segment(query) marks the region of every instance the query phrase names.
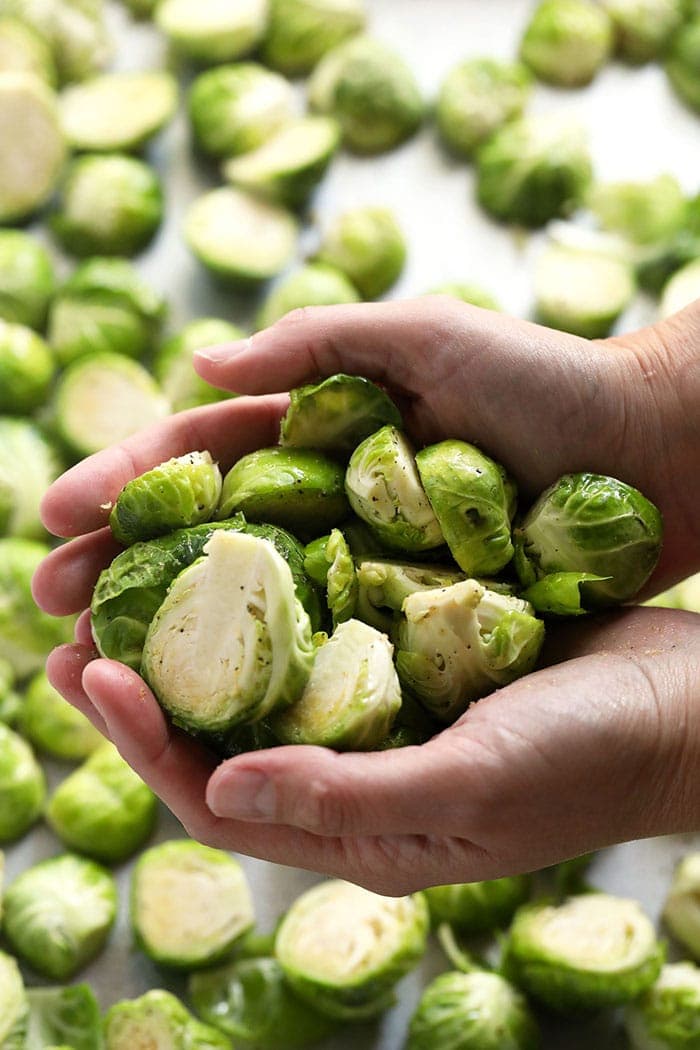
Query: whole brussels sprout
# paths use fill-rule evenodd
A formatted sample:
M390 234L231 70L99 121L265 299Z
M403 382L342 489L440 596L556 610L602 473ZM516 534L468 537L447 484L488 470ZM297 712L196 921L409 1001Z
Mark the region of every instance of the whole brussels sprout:
M29 25L50 44L61 82L80 80L91 75L106 65L112 53L112 44L104 21L104 7L100 0L2 0L2 12L16 17Z
M16 412L20 414L28 414L44 403L54 374L55 364L51 350L40 336L29 327L0 320L0 412Z
M53 265L45 248L32 235L16 230L0 230L0 317L7 321L39 330L44 329L49 303L54 292L55 282Z
M145 145L172 117L177 106L177 82L172 75L163 71L125 72L105 74L69 88L62 93L60 101L62 125L70 145L76 150L98 152L135 151Z
M207 70L195 78L189 92L188 110L196 143L203 152L214 157L229 157L256 149L295 116L294 91L285 78L253 62L245 62Z
M361 556L356 572L358 588L357 609L356 616L380 630L393 635L405 599L411 594L421 591L447 587L466 578L454 569L438 566L403 563L380 558L368 559Z
M19 838L34 824L41 814L46 796L46 785L43 772L26 742L4 724L0 724L0 842L7 842Z
M48 42L34 29L16 17L0 15L0 73L10 72L32 73L51 87L55 86L57 75L54 59Z
M290 393L290 404L281 422L280 441L281 446L322 449L339 456L348 457L358 444L385 424L401 427L401 416L395 405L386 393L364 377L336 374L317 383L293 389Z
M240 0L235 4L220 0L163 0L155 9L155 22L176 51L196 61L211 64L232 61L251 52L263 37L267 26L268 0Z
M389 209L378 207L359 207L346 212L337 217L325 233L316 257L321 262L331 266L344 273L365 300L376 299L389 289L398 279L404 267L406 256L406 244L398 223Z
M176 334L171 336L157 348L153 362L153 372L175 413L190 408L213 403L231 396L229 392L213 387L198 376L193 367L193 355L196 350L221 343L237 341L244 337L243 331L236 326L218 318L200 318L190 322Z
M135 1000L122 1000L111 1006L104 1016L104 1028L105 1050L134 1050L141 1047L159 1047L177 1050L231 1050L231 1043L227 1036L216 1028L199 1022L173 994L154 988Z
M100 1050L102 1045L100 1008L93 992L87 983L57 988L30 988L27 992L29 1012L26 1050L37 1050L41 1047L50 1050ZM59 1046L58 1039L71 1041Z
M649 246L637 263L637 276L640 286L646 291L658 296L672 276L687 264L692 262L700 257L700 194L686 202L685 220L681 228L660 243Z
M359 302L359 296L354 287L344 275L333 267L318 263L309 263L294 271L280 282L267 296L257 316L257 328L262 329L271 326L292 310L311 305L330 305Z
M348 620L355 615L358 593L358 586L353 557L343 534L339 529L333 529L329 536L319 538L306 546L304 554L304 566L311 578L325 588L328 608L331 614L334 627Z
M678 180L673 175L663 174L648 182L621 182L595 185L589 195L587 203L604 229L617 232L637 244L652 244L673 237L684 225L687 215L687 201Z
M636 1001L625 1007L624 1025L632 1050L681 1050L697 1041L700 1030L700 970L690 962L680 962L664 966L656 982Z
M541 0L524 32L520 48L520 57L532 70L539 79L563 87L576 87L588 84L607 60L613 48L613 27L610 17L604 9L590 0Z
M681 609L700 613L700 572L677 584L668 590L646 601L644 605Z
M603 6L612 19L616 42L616 52L624 60L634 64L641 64L657 58L663 53L672 37L683 21L684 15L683 0L603 0Z
M542 323L556 329L592 339L602 338L608 335L617 320L633 299L636 289L633 270L627 261L612 254L601 251L580 249L552 243L542 253L537 260L534 277L537 319Z
M40 539L46 535L39 514L40 502L46 489L58 476L62 468L62 463L53 444L46 438L34 423L28 420L0 417L0 504L3 503L2 493L6 493L7 505L3 514L0 508L0 535L17 536L30 539Z
M505 123L522 114L532 89L532 77L525 65L515 62L508 63L488 58L476 58L461 63L450 71L441 86L436 106L435 114L438 130L444 144L455 154L469 158L477 147Z
M163 194L157 174L143 161L121 154L87 154L69 163L61 188L58 206L51 219L51 227L65 250L75 256L104 255L134 255L143 250L153 237L163 218Z
M0 152L0 223L6 224L27 219L48 200L55 188L66 156L66 147L54 94L49 87L32 73L16 72L0 72L0 142L12 144Z
M477 193L480 204L496 219L535 228L543 225L554 217L567 214L581 202L591 181L592 169L584 130L569 118L549 113L523 117L502 127L480 149L477 156Z
M0 722L10 727L16 726L22 713L24 705L24 700L14 687L16 683L15 675L12 666L8 660L0 658ZM0 862L0 884L1 882L1 870L2 866Z
M525 875L476 882L429 887L425 892L433 926L446 922L461 932L468 934L482 933L508 924L516 910L529 898L531 879Z
M269 25L262 47L263 58L266 63L288 75L296 75L308 73L326 53L362 30L365 24L365 0L271 0Z
M700 257L682 267L672 276L664 288L659 308L659 315L663 318L668 317L688 306L700 297Z
M423 119L424 104L413 73L398 54L379 41L362 36L342 44L328 53L317 66L309 82L309 101L314 110L334 116L341 126L344 141L348 148L359 153L373 154L393 149L415 133Z
M7 1050L24 1050L26 1042L28 1004L22 977L16 959L0 950L0 1045Z
M664 903L663 918L666 925L673 935L696 960L700 960L700 853L694 852L685 856L676 868L671 886Z
M447 282L434 288L427 294L438 295L449 295L469 305L473 305L481 308L497 311L501 310L500 305L492 295L476 285L456 282Z
M56 759L67 761L80 761L86 758L104 742L104 738L85 716L60 695L49 682L45 672L41 671L29 682L19 720L21 732L36 749Z
M670 46L666 63L666 72L671 85L679 98L692 109L700 113L700 14L681 28L675 35Z

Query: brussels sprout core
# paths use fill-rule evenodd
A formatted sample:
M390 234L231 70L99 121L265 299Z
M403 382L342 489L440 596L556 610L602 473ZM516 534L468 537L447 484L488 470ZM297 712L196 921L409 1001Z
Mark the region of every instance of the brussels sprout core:
M47 201L54 189L66 155L66 148L53 92L44 83L31 73L0 72L0 142L4 144L0 152L0 224L25 219Z
M70 144L78 150L99 152L128 151L138 149L172 117L177 104L177 83L170 74L162 72L105 74L67 89L61 96L61 115L63 127Z

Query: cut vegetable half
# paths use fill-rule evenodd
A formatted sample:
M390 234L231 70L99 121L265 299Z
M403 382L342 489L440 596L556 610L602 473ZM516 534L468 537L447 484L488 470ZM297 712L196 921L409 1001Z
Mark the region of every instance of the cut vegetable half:
M164 71L141 73L119 73L103 75L68 88L61 96L60 104L62 125L69 142L75 149L102 152L120 150L129 151L138 149L170 120L177 106L177 83L174 77Z

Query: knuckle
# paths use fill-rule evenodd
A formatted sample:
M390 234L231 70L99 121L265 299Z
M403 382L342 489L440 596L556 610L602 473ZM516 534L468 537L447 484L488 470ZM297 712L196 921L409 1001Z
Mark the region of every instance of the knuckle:
M311 324L313 324L318 315L319 307L311 306L303 306L292 309L276 322L276 326L285 327L302 327Z
M310 832L328 836L342 836L350 830L352 822L348 807L347 801L339 796L336 788L322 780L312 780L307 785L302 796L295 807L295 823Z

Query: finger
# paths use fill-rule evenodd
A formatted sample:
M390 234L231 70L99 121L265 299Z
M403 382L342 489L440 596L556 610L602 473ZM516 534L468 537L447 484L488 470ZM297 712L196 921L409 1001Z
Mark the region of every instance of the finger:
M46 674L51 685L69 702L86 716L89 720L106 738L111 739L104 720L92 704L82 685L82 675L87 665L97 657L93 647L77 644L61 646L51 652L46 662Z
M180 413L135 434L119 444L89 457L68 471L51 486L42 500L41 515L46 528L57 536L70 537L93 531L105 525L114 502L124 485L133 478L170 458L197 450L208 450L225 470L241 456L255 449L275 444L278 438L280 418L289 402L283 397L230 400Z
M95 657L97 657L97 652L92 634L91 623L91 615L89 609L85 609L80 615L76 622L74 633L75 642L93 650Z
M35 602L50 615L61 616L81 611L90 605L94 587L101 572L124 549L113 537L109 527L75 539L54 549L41 563L35 572L32 582L32 591Z
M561 623L549 628L542 656L542 663L552 664L602 652L633 655L644 650L653 653L669 653L686 645L688 634L700 621L698 614L671 609L635 606L623 608L598 615Z

